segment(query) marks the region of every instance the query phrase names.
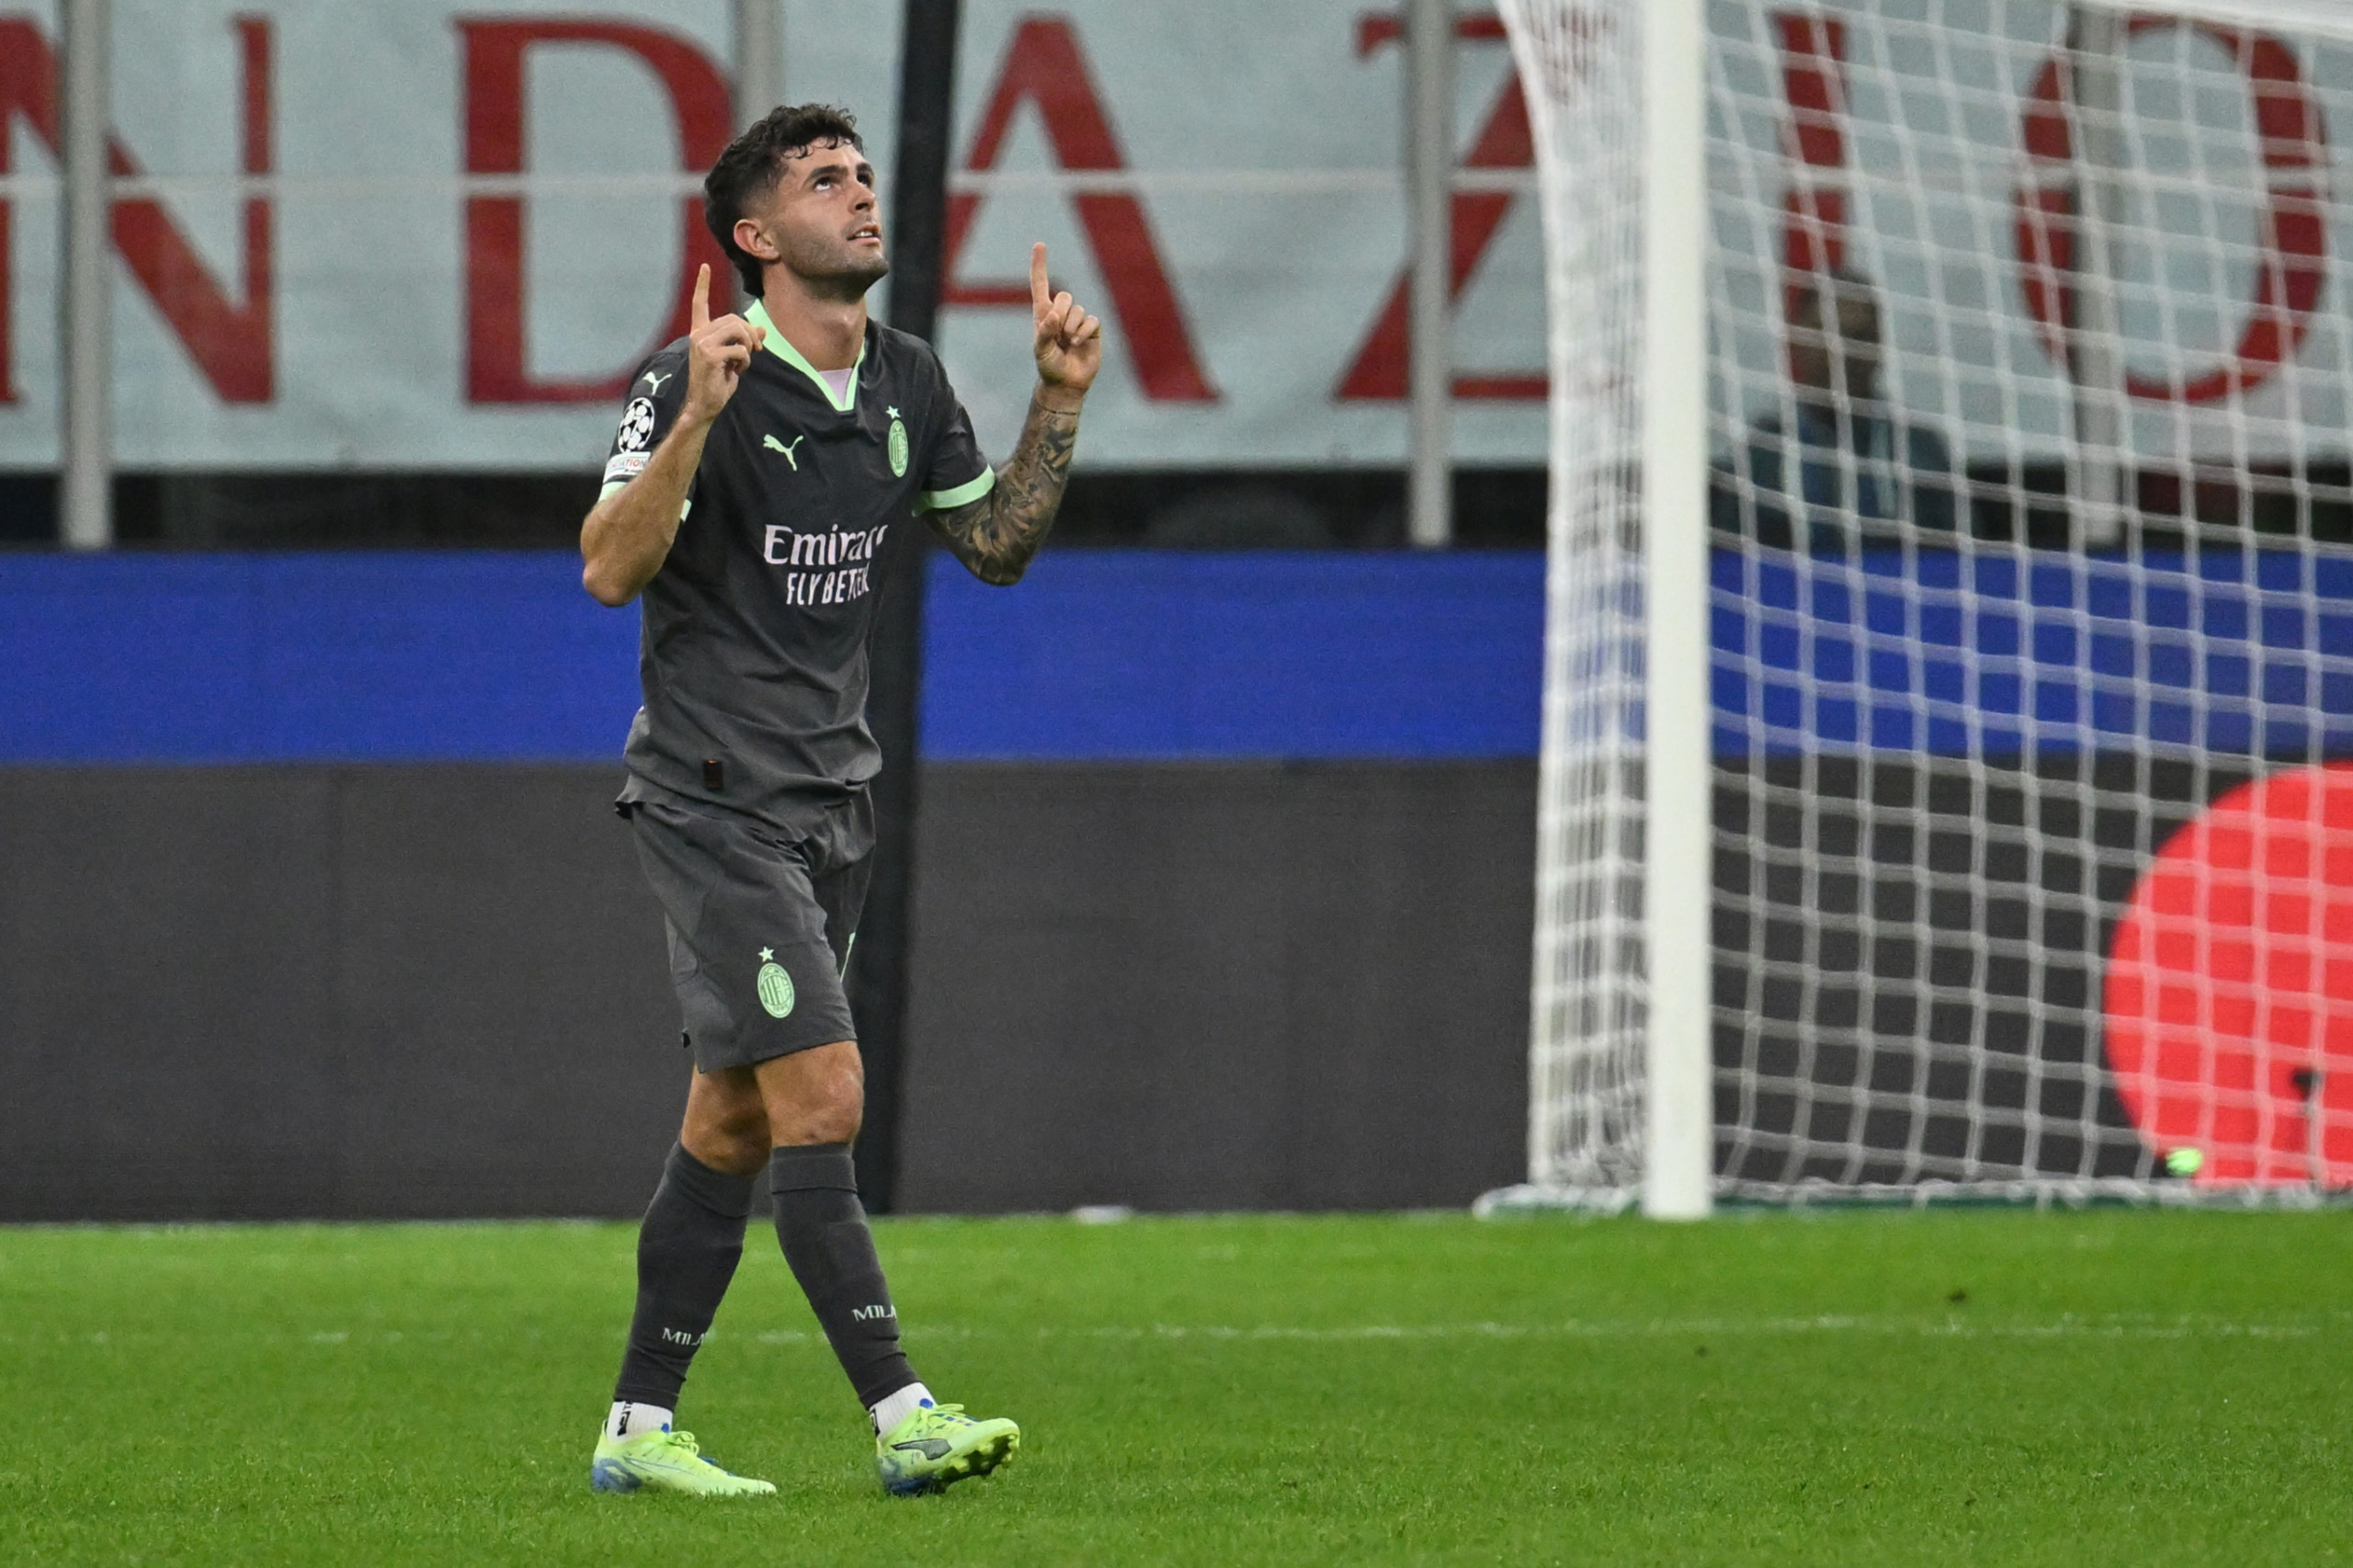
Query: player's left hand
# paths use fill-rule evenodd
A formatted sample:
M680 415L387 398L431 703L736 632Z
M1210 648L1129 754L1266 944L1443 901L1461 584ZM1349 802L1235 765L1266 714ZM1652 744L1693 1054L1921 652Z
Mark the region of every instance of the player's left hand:
M1029 267L1035 329L1034 352L1040 381L1045 387L1061 388L1083 395L1091 385L1100 367L1102 346L1100 319L1081 310L1068 292L1051 293L1048 283L1046 245L1040 243L1034 244Z

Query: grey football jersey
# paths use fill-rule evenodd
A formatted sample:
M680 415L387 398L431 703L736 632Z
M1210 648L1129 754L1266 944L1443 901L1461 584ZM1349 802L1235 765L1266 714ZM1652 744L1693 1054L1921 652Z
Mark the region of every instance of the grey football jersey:
M768 334L709 435L673 550L642 595L641 659L643 702L627 738L624 803L659 792L734 809L795 833L866 785L883 761L864 717L869 684L868 642L879 595L890 574L912 569L922 511L962 505L987 494L995 480L938 357L922 339L871 323L847 394L838 397L756 306L745 313ZM676 421L687 391L684 339L655 352L636 373L604 473L608 494L637 474Z

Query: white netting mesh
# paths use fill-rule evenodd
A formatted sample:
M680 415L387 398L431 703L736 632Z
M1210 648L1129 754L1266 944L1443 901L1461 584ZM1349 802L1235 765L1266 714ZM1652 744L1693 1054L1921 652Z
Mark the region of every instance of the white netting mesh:
M2218 0L2189 19L2019 0L1903 0L1802 7L1715 0L1707 6L1708 183L1713 536L1716 1156L1720 1190L1775 1197L1828 1186L2353 1185L2353 773L2318 766L2353 749L2352 229L2333 131L2353 137L2353 6ZM1530 1182L1613 1191L1639 1178L1642 1034L1639 478L1640 3L1506 0L1505 10L1538 139L1549 250L1553 484L1534 988Z
M1527 97L1542 155L1577 171L1576 178L1542 180L1552 388L1549 413L1552 472L1537 889L1541 930L1531 997L1539 1047L1531 1056L1531 1180L1564 1185L1621 1187L1639 1176L1642 1008L1639 847L1641 770L1629 718L1641 697L1638 379L1630 372L1639 347L1641 312L1639 35L1620 18L1563 9L1541 19L1517 13L1509 31Z

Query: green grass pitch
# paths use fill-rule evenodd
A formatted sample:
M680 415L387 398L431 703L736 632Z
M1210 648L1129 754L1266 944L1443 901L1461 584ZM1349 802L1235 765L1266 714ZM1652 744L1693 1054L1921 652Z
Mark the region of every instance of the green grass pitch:
M2135 1564L2353 1563L2353 1213L1975 1212L1734 1216L1699 1226L1428 1217L1152 1219L1092 1228L1057 1220L888 1221L878 1227L918 1369L944 1396L1023 1421L1027 1446L1008 1470L933 1499L886 1500L875 1487L862 1420L769 1239L758 1229L680 1415L724 1462L778 1482L779 1498L733 1505L591 1494L585 1471L629 1306L633 1230L591 1223L0 1230L0 1562L14 1563L721 1564Z

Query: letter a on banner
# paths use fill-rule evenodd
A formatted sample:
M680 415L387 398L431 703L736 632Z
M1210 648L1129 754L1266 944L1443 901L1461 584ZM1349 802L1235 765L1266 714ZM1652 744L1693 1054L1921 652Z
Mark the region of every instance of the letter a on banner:
M1080 191L1071 198L1101 273L1145 396L1152 401L1213 402L1219 398L1201 371L1182 312L1154 241L1141 201L1130 191ZM1122 170L1124 162L1071 23L1065 17L1032 16L1017 26L964 167L973 173L994 169L1016 110L1026 97L1038 105L1058 165L1066 170ZM957 266L982 197L964 191L949 197L944 251L942 304L1029 309L1031 299L1027 280L959 282Z
M242 205L244 302L237 302L215 281L194 248L156 199L119 198L111 204L110 228L115 246L213 391L226 403L265 403L274 396L273 204L267 197L249 197ZM0 176L11 170L11 126L20 115L53 153L60 149L58 62L48 41L29 19L0 17ZM233 20L241 58L241 169L249 176L272 172L272 26L267 18L242 16ZM10 204L0 199L0 403L17 402L10 329L14 301L9 270ZM137 177L142 171L122 142L108 136L108 167L115 177Z
M536 43L571 42L605 44L632 53L653 70L671 99L679 131L682 168L699 174L714 163L731 138L732 105L728 80L702 51L676 34L641 24L574 19L459 18L465 44L464 122L467 174L516 176L524 172L524 67L526 53ZM545 380L532 377L527 363L523 197L479 196L466 201L467 398L474 403L556 403L610 401L625 391L638 354L607 376ZM696 267L707 261L719 279L733 277L732 266L704 228L700 197L685 198L678 288L672 316L646 350L686 334Z

